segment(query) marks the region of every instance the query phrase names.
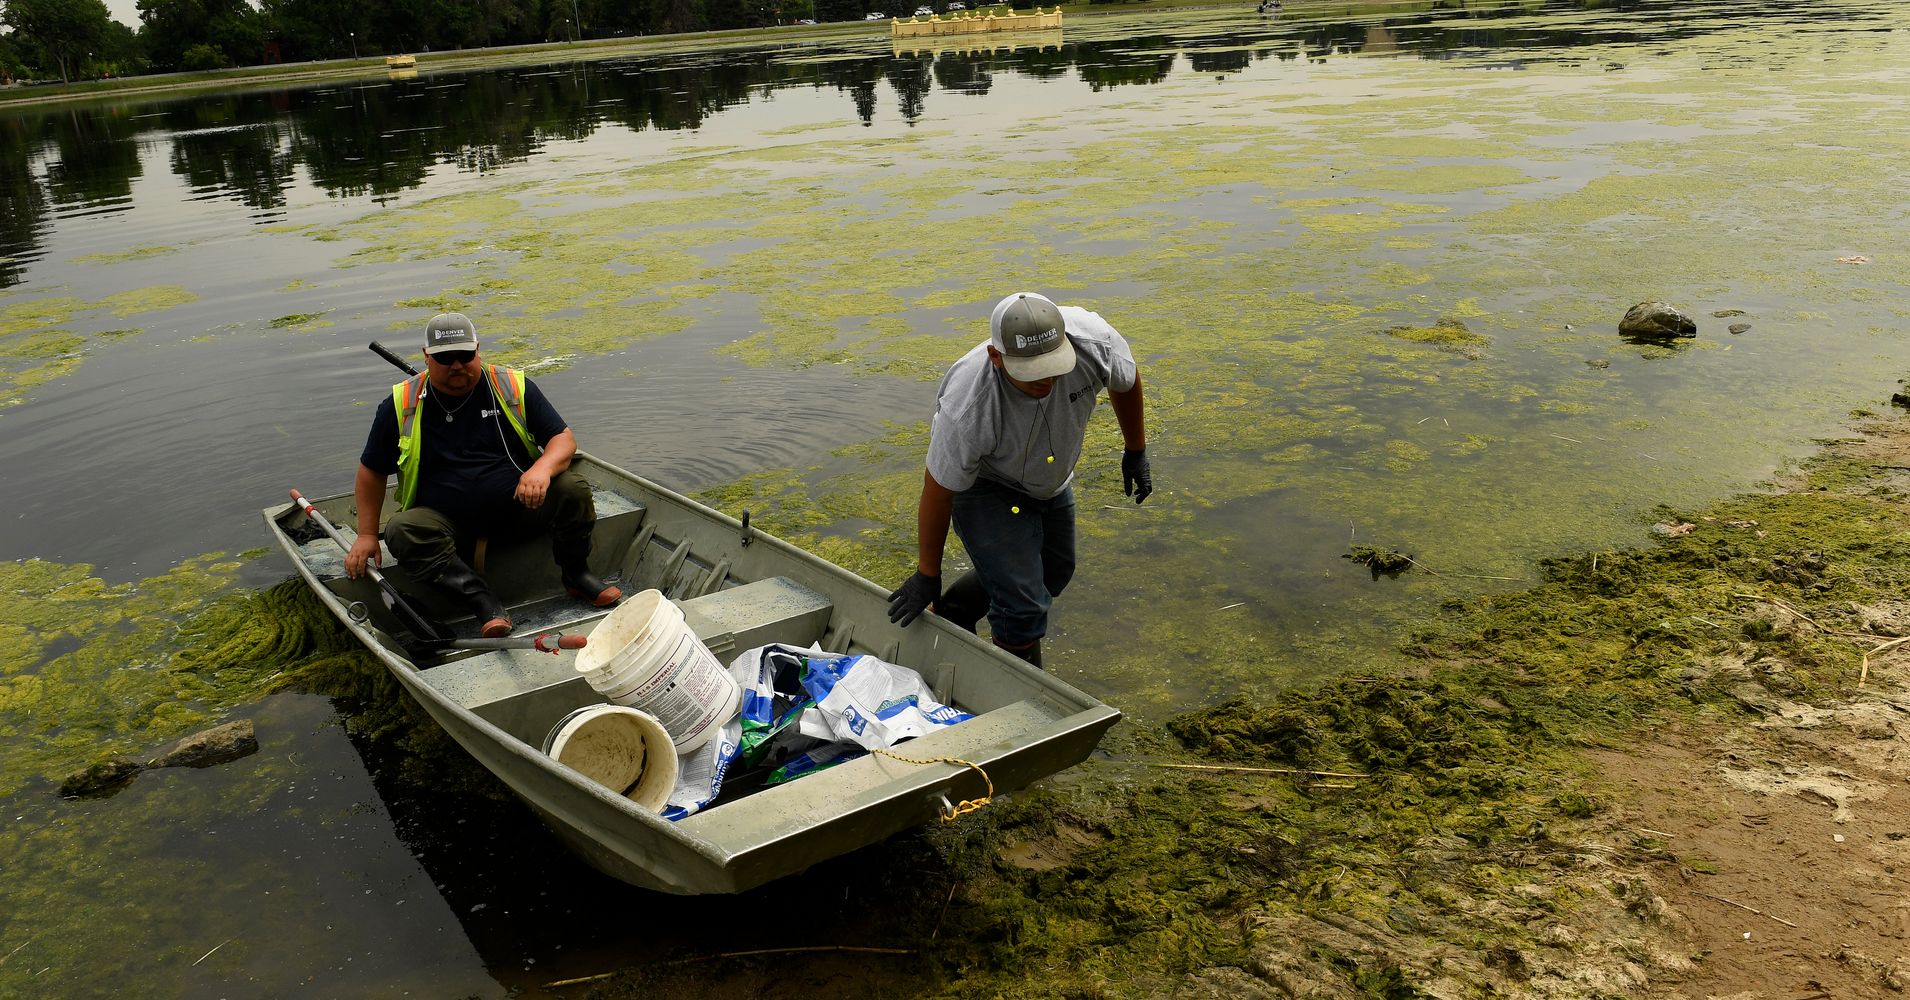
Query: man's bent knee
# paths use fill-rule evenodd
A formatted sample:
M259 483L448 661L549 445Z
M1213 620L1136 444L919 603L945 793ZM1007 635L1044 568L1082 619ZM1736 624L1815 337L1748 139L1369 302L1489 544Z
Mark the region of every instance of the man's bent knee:
M551 505L551 527L554 534L561 535L588 532L596 521L593 489L586 479L572 470L567 470L552 480L548 500Z
M391 515L384 526L384 538L394 557L416 577L428 580L435 579L456 552L456 535L454 526L441 514L429 508L416 507Z

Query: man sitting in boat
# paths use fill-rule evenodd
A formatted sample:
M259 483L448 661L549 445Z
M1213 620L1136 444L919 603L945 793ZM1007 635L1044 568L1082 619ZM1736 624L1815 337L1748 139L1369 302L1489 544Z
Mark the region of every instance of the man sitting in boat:
M1075 504L1071 483L1100 390L1106 388L1124 440L1123 491L1139 504L1153 491L1146 447L1141 385L1133 355L1123 337L1097 313L1075 307L1060 307L1037 293L1020 293L1006 297L992 311L989 338L954 363L942 383L932 421L923 490L918 507L918 569L889 599L891 621L906 626L929 607L972 632L985 613L995 644L1038 666L1051 603L1071 579L1075 566ZM943 592L940 579L943 551L951 521L975 566Z
M481 537L524 537L548 530L564 587L572 595L600 607L615 603L621 591L600 581L586 566L596 517L590 484L569 468L577 446L573 433L534 383L515 370L481 363L474 323L454 311L435 316L425 325L425 372L393 386L391 395L380 403L363 452L354 485L358 535L346 559L346 573L355 579L379 559L379 527L388 476L397 474L399 511L384 526L384 540L415 577L433 584L470 606L485 638L508 636L514 626L505 607L459 554Z

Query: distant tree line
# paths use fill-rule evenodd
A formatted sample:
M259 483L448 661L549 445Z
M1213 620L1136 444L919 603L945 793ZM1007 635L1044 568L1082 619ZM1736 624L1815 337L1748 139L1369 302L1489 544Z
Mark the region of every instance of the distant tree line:
M948 0L906 0L909 10L898 9L905 0L256 0L138 0L138 30L113 21L102 0L0 0L0 80L69 80L316 60L362 57L580 39L771 26L803 19L856 21L872 11L906 15L923 1L942 11Z

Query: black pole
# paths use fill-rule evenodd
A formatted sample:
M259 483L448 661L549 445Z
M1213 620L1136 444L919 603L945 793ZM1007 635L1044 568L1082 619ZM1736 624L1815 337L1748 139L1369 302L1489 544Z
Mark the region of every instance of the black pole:
M366 572L378 587L384 602L406 628L411 631L420 644L428 647L448 645L455 637L441 625L427 618L412 607L375 565L368 561L365 567ZM290 491L290 495L305 515L318 525L329 538L342 549L349 553L351 546L333 525L295 489Z
M369 343L369 348L386 360L409 375L418 375L417 369L377 341Z

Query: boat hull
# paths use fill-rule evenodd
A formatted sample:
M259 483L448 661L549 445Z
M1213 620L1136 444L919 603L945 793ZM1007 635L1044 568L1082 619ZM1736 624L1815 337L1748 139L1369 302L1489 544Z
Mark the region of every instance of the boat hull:
M930 614L905 630L887 623L886 592L867 580L626 471L580 453L574 465L596 488L599 518L592 568L620 580L626 592L654 586L679 603L693 629L722 661L771 640L843 653L870 653L919 671L939 699L975 713L975 718L896 748L914 761L940 758L973 764L913 763L873 754L794 781L729 798L673 824L543 754L541 741L551 725L574 708L603 701L574 670L574 654L517 649L412 657L366 581L346 579L335 544L299 535L299 513L289 505L264 511L269 527L310 587L453 739L531 808L572 851L603 873L634 885L676 894L740 892L949 814L958 803L1017 788L1083 761L1121 715L1115 710ZM520 630L587 632L607 611L565 599L547 548L533 543L493 548L485 573L520 623ZM470 636L476 628L425 588L412 587L423 605ZM355 524L349 495L314 502L336 524ZM385 575L405 585L404 566L388 565Z

